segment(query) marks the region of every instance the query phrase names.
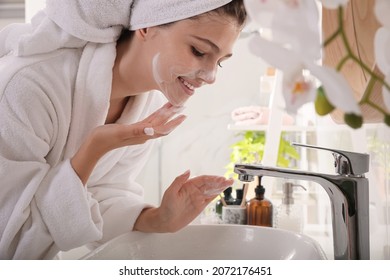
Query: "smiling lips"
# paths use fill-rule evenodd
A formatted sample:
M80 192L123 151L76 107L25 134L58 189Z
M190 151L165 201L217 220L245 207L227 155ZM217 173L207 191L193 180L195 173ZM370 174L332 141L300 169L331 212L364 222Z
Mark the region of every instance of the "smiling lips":
M179 79L184 86L187 90L186 92L191 95L192 95L197 87L194 85L185 80L181 77L179 77Z

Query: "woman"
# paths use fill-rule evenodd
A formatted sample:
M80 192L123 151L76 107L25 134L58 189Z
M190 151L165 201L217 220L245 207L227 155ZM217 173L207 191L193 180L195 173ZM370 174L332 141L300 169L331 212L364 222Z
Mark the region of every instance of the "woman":
M151 148L151 140L168 134L184 121L185 115L174 116L182 110L182 106L198 87L214 82L218 65L232 55L232 48L245 21L245 12L241 0L188 1L120 0L114 2L85 0L70 1L49 0L45 9L34 17L31 25L11 25L0 32L0 155L0 259L53 259L58 253L87 244L98 245L131 230L146 232L175 232L190 223L217 194L233 183L220 176L201 176L190 179L189 170L178 176L167 189L158 208L144 204L142 187L134 181L146 161ZM162 106L161 92L168 102Z

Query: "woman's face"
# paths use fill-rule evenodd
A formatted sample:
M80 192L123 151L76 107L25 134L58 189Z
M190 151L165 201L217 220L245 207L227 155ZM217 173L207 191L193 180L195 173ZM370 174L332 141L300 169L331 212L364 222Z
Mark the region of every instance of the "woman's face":
M235 21L215 14L197 17L199 18L180 21L168 26L149 28L147 32L150 32L149 37L151 65L154 87L158 90L162 91L170 103L176 106L181 106L194 94L196 89L205 84L210 84L215 81L217 70L221 65L224 60L232 56L232 51L233 45L238 37L240 30Z

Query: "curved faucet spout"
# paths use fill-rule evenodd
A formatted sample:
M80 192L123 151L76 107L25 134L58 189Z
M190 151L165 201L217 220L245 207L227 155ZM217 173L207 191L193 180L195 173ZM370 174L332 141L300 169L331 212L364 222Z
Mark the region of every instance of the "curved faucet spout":
M252 181L255 176L266 176L311 181L316 182L324 188L330 199L332 212L333 239L334 245L334 259L369 259L370 255L369 248L369 209L368 180L363 176L355 177L340 175L332 175L288 169L269 167L253 164L236 164L234 171L238 174L240 179L246 181Z

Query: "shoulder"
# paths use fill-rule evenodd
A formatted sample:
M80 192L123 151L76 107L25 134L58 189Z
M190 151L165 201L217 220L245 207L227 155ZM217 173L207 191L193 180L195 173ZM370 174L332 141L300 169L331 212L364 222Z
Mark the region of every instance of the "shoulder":
M76 77L82 50L78 49L61 49L50 55L44 56L33 63L25 66L18 71L13 78L14 81L18 79L21 83L26 80L41 85L52 85L58 88L59 85L74 84Z
M3 88L0 94L0 112L3 117L8 116L14 116L29 126L34 126L34 123L58 123L58 119L69 120L71 112L72 99L79 61L82 52L76 50L64 50L48 55L41 56L34 59L28 58L15 58L17 63L23 66L13 72L9 79L3 82Z
M81 54L81 51L76 49L70 49L66 50L60 50L50 54L31 57L15 57L10 63L14 62L20 65L18 69L14 69L7 80L2 81L3 92L1 97L7 96L14 100L26 101L37 98L38 96L45 97L49 99L57 98L66 94L71 95L70 91L74 89L78 66Z

